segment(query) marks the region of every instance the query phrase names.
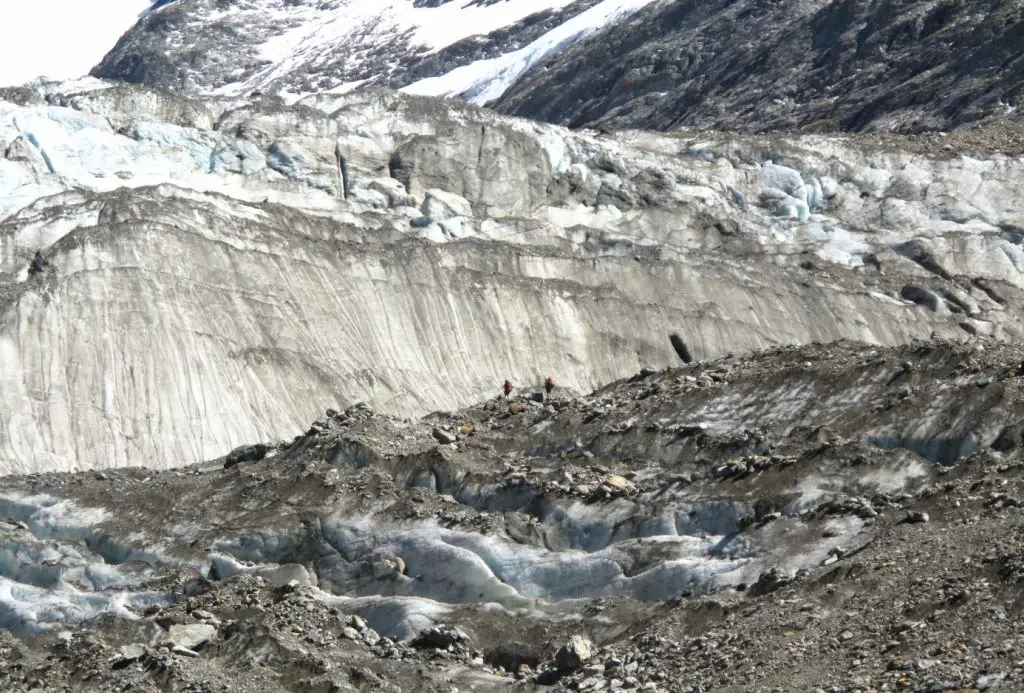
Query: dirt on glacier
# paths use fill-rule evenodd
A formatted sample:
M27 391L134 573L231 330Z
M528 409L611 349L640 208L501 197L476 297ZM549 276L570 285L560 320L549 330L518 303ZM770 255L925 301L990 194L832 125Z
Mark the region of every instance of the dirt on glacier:
M616 691L932 691L1019 690L1024 672L1024 553L1021 445L1024 348L976 339L967 343L923 342L890 349L849 342L783 348L665 370L649 369L586 396L557 390L547 401L531 386L458 412L440 412L417 421L382 416L363 405L328 413L294 441L248 446L212 462L169 472L137 469L3 478L0 494L50 497L113 511L83 542L123 570L125 549L188 526L133 588L165 595L145 609L0 637L0 688L11 691ZM619 561L626 578L678 565L678 557L649 526L657 506L693 508L676 516L677 534L712 540L703 560L725 565L674 594L652 599L613 588L578 599L559 599L556 586L524 602L464 599L402 636L380 634L380 613L361 608L379 598L414 599L445 571L443 562L341 549L342 560L361 567L344 580L330 575L323 545L329 513L369 518L371 535L385 526L432 527L551 554L577 555L616 543L636 560ZM294 541L276 554L276 566L229 575L208 557L231 541L272 526L289 526ZM0 526L5 577L28 581L15 548L39 525L13 517ZM616 519L610 539L569 539L563 514L572 510ZM505 572L510 586L526 592L524 573ZM46 541L74 543L52 530ZM632 503L632 520L617 514Z

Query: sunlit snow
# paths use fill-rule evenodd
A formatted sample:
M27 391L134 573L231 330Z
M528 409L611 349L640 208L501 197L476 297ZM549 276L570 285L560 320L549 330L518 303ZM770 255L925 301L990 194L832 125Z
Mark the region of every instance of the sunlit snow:
M106 0L90 2L81 0L33 0L29 2L8 1L3 6L4 37L0 44L0 86L19 85L41 76L59 79L79 77L89 72L115 44L120 36L132 26L151 4L151 0Z
M450 2L435 8L415 8L410 0L379 0L373 3L362 0L342 0L336 12L328 13L315 6L305 8L308 15L300 25L266 42L261 58L279 63L278 69L287 69L295 58L299 58L312 48L344 42L349 36L371 34L380 35L383 41L412 30L411 45L435 51L472 35L485 35L544 10L559 9L571 4L575 0L511 0L484 6L460 2ZM289 8L288 17L303 10Z
M261 48L259 57L270 64L243 83L228 84L216 91L225 94L240 93L302 69L302 65L315 63L331 52L331 46L359 45L371 56L376 46L384 46L400 37L407 37L411 50L431 53L473 36L486 36L495 31L513 25L539 12L565 9L575 0L508 0L487 5L471 3L467 0L454 1L435 7L413 7L411 0L380 0L371 4L360 0L341 0L337 8L329 12L314 4L270 10L280 23L295 26L267 40ZM649 5L654 0L604 0L588 10L559 25L524 48L495 58L472 63L441 76L420 81L406 88L410 93L436 95L464 94L478 104L498 97L525 71L545 57L563 50L576 41Z
M524 72L547 56L560 52L570 45L594 32L624 18L652 2L652 0L605 0L548 32L522 49L490 59L478 61L455 69L444 75L425 79L410 85L402 90L410 93L424 95L462 94L472 102L481 105L500 97Z
M258 53L269 65L243 83L225 84L217 93L240 93L293 72L331 52L333 47L358 44L373 53L373 46L385 46L403 36L408 39L411 50L430 53L472 36L484 36L543 11L566 9L575 0L507 0L486 5L458 0L435 7L413 7L411 0L341 0L330 9L313 2L283 5L269 0L263 10L275 24L292 27L268 37ZM106 0L100 4L75 0L41 0L29 3L15 3L4 11L5 24L18 29L7 33L0 45L0 86L21 84L41 76L58 79L76 78L87 74L149 7L153 0ZM501 95L519 76L542 59L650 4L654 0L604 0L516 51L463 66L443 75L423 80L407 87L410 93L464 95L475 103L485 103Z

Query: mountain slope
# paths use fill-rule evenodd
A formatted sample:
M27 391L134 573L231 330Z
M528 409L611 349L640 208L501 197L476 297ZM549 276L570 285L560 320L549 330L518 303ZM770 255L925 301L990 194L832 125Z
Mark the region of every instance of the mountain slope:
M305 93L349 88L355 85L409 86L417 94L467 93L478 101L493 99L531 65L601 27L616 22L653 0L387 0L369 3L356 0L246 0L227 5L217 0L178 0L155 10L128 32L93 71L94 76L203 93L238 94L259 91Z
M499 111L574 126L594 125L669 130L687 126L752 131L789 130L894 130L908 132L954 129L991 118L1024 122L1024 7L1014 0L942 1L783 0L778 2L684 0L653 5L621 24L544 62L526 75L495 104Z
M746 0L527 0L423 2L392 0L382 3L247 0L226 5L213 0L178 0L150 14L129 31L92 73L96 76L194 92L242 94L253 90L299 94L377 84L416 93L458 95L507 113L566 125L665 130L693 127L748 131L924 131L953 129L992 120L1022 121L1024 90L1024 10L1016 0L942 1L783 0L769 3Z

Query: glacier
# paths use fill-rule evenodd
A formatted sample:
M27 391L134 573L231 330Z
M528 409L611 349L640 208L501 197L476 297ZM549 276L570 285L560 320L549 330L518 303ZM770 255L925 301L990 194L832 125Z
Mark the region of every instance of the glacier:
M16 92L0 103L0 311L0 471L85 470L138 464L165 469L216 457L245 442L289 439L326 407L344 407L362 400L395 415L417 416L487 398L505 379L538 385L549 375L581 392L647 365L668 365L678 360L668 335L678 332L699 360L783 344L850 338L888 345L928 337L1018 339L1024 259L1011 229L1021 227L1022 161L1008 157L928 157L817 136L779 138L631 133L610 137L510 119L458 102L369 90L283 102L188 98L89 80Z

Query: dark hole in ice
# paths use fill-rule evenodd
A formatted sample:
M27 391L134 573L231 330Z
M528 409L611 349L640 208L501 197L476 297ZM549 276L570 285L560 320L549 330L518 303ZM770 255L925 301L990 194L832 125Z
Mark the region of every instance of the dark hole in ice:
M675 351L679 357L684 363L689 364L693 362L693 359L691 353L686 345L678 334L674 333L670 335L670 341Z

